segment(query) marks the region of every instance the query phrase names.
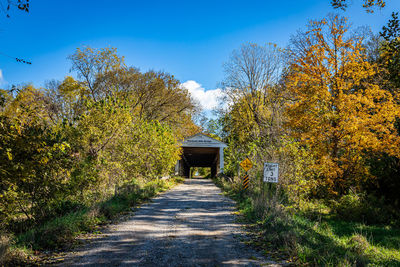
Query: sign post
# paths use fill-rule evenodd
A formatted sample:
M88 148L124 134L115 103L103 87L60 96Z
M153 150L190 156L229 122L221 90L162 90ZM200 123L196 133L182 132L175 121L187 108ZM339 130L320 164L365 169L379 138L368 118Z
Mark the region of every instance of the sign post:
M245 171L245 173L242 179L243 180L242 182L243 190L247 189L249 185L249 175L247 173L248 170L252 168L253 165L251 161L247 158L241 162L240 165Z
M249 175L246 173L243 178L243 189L247 189L249 184Z

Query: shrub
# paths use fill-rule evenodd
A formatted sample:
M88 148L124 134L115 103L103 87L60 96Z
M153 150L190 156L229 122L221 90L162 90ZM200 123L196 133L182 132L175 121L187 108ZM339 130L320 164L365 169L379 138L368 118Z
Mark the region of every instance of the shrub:
M372 224L383 223L390 223L394 224L397 222L396 218L400 218L398 213L397 215L395 210L389 206L385 204L383 199L378 199L372 195L360 194L355 193L351 191L349 194L344 195L337 200L331 200L331 207L334 214L340 219L350 221L363 222Z
M372 248L371 247L368 241L363 235L359 234L355 234L348 240L347 244L351 253L347 253L347 259L351 260L353 263L353 265L360 266L367 266L368 262L369 262L366 251L370 250Z
M355 234L349 239L348 244L348 245L351 251L360 255L362 255L370 246L370 245L368 241L363 235L359 234Z
M353 193L349 193L349 194L343 196L337 201L332 201L332 208L336 215L342 219L349 220L358 220L362 217L363 211L363 209L362 196L358 194Z
M26 259L29 258L33 262L36 258L35 256L29 255L32 252L25 248L16 248L11 245L13 245L13 241L7 235L3 234L1 235L0 236L0 266L25 266L26 264Z
M270 242L276 248L286 247L284 248L293 255L295 255L296 251L297 238L296 234L293 229L294 225L293 218L285 211L283 206L279 204L274 205L270 205L266 212L265 217L263 223L263 228L267 230L264 231L264 238Z
M31 245L30 246L35 249L48 249L61 248L73 244L75 235L81 232L89 231L94 229L95 225L99 223L101 219L97 217L99 213L95 211L89 212L86 210L82 210L80 211L70 213L62 217L55 218L55 219L46 223L40 227L31 230L21 235L16 239L19 244Z
M9 238L4 235L0 235L0 264L1 264L6 261L7 256L9 248Z
M126 196L122 195L123 196L116 196L102 204L100 208L100 213L105 216L105 218L109 219L113 219L119 214L124 211L126 211L129 207L128 199Z
M54 216L59 217L72 212L76 212L85 208L85 205L77 201L73 200L62 200L60 201L55 201L49 206L49 210L47 218L53 217L54 219Z

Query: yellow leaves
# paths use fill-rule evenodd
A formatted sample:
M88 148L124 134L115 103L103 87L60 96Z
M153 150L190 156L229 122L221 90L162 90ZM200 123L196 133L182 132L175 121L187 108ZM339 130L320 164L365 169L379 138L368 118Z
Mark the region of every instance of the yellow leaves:
M11 149L7 148L9 149L6 149L7 158L11 161L13 158L12 154L11 153Z
M47 157L43 157L39 160L39 164L40 163L44 165L48 163L49 162L49 158Z
M67 99L71 101L72 100L78 96L84 94L85 88L82 87L81 84L72 77L71 76L67 76L62 83L58 88L58 89L62 96L66 97Z
M343 186L342 176L352 177L356 184L358 177L368 177L368 169L362 164L362 154L366 151L376 151L388 153L392 155L399 151L400 138L396 134L394 123L400 112L399 104L391 94L372 82L372 76L381 70L377 66L368 62L363 54L363 48L359 39L346 39L347 27L342 20L336 17L332 17L319 23L314 23L310 26L313 30L306 33L305 40L315 39L317 43L312 45L306 42L298 41L303 44L308 44L292 63L292 71L288 76L287 87L296 100L288 105L287 113L289 118L287 125L291 128L293 136L298 138L314 152L317 160L315 167L334 193L336 187Z

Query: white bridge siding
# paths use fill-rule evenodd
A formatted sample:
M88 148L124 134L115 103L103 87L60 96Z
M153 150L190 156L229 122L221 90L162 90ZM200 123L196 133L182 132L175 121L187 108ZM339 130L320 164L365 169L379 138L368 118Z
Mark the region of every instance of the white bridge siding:
M187 138L182 141L182 154L181 158L176 165L175 169L176 173L182 176L188 177L190 174L190 167L210 167L212 176L214 176L219 173L223 173L224 165L224 153L223 149L227 146L226 144L213 138L212 138L200 133L193 136Z

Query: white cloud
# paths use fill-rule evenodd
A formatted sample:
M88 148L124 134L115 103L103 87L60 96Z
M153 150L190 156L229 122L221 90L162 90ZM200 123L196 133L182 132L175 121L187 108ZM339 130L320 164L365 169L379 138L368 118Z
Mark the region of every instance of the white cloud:
M1 68L0 70L0 85L2 85L4 81L2 70Z
M222 90L218 88L216 89L210 90L206 90L200 84L195 81L191 80L189 80L181 84L183 87L187 89L194 99L196 99L204 110L210 110L214 109L219 106L218 105L218 98L223 95L222 94Z

